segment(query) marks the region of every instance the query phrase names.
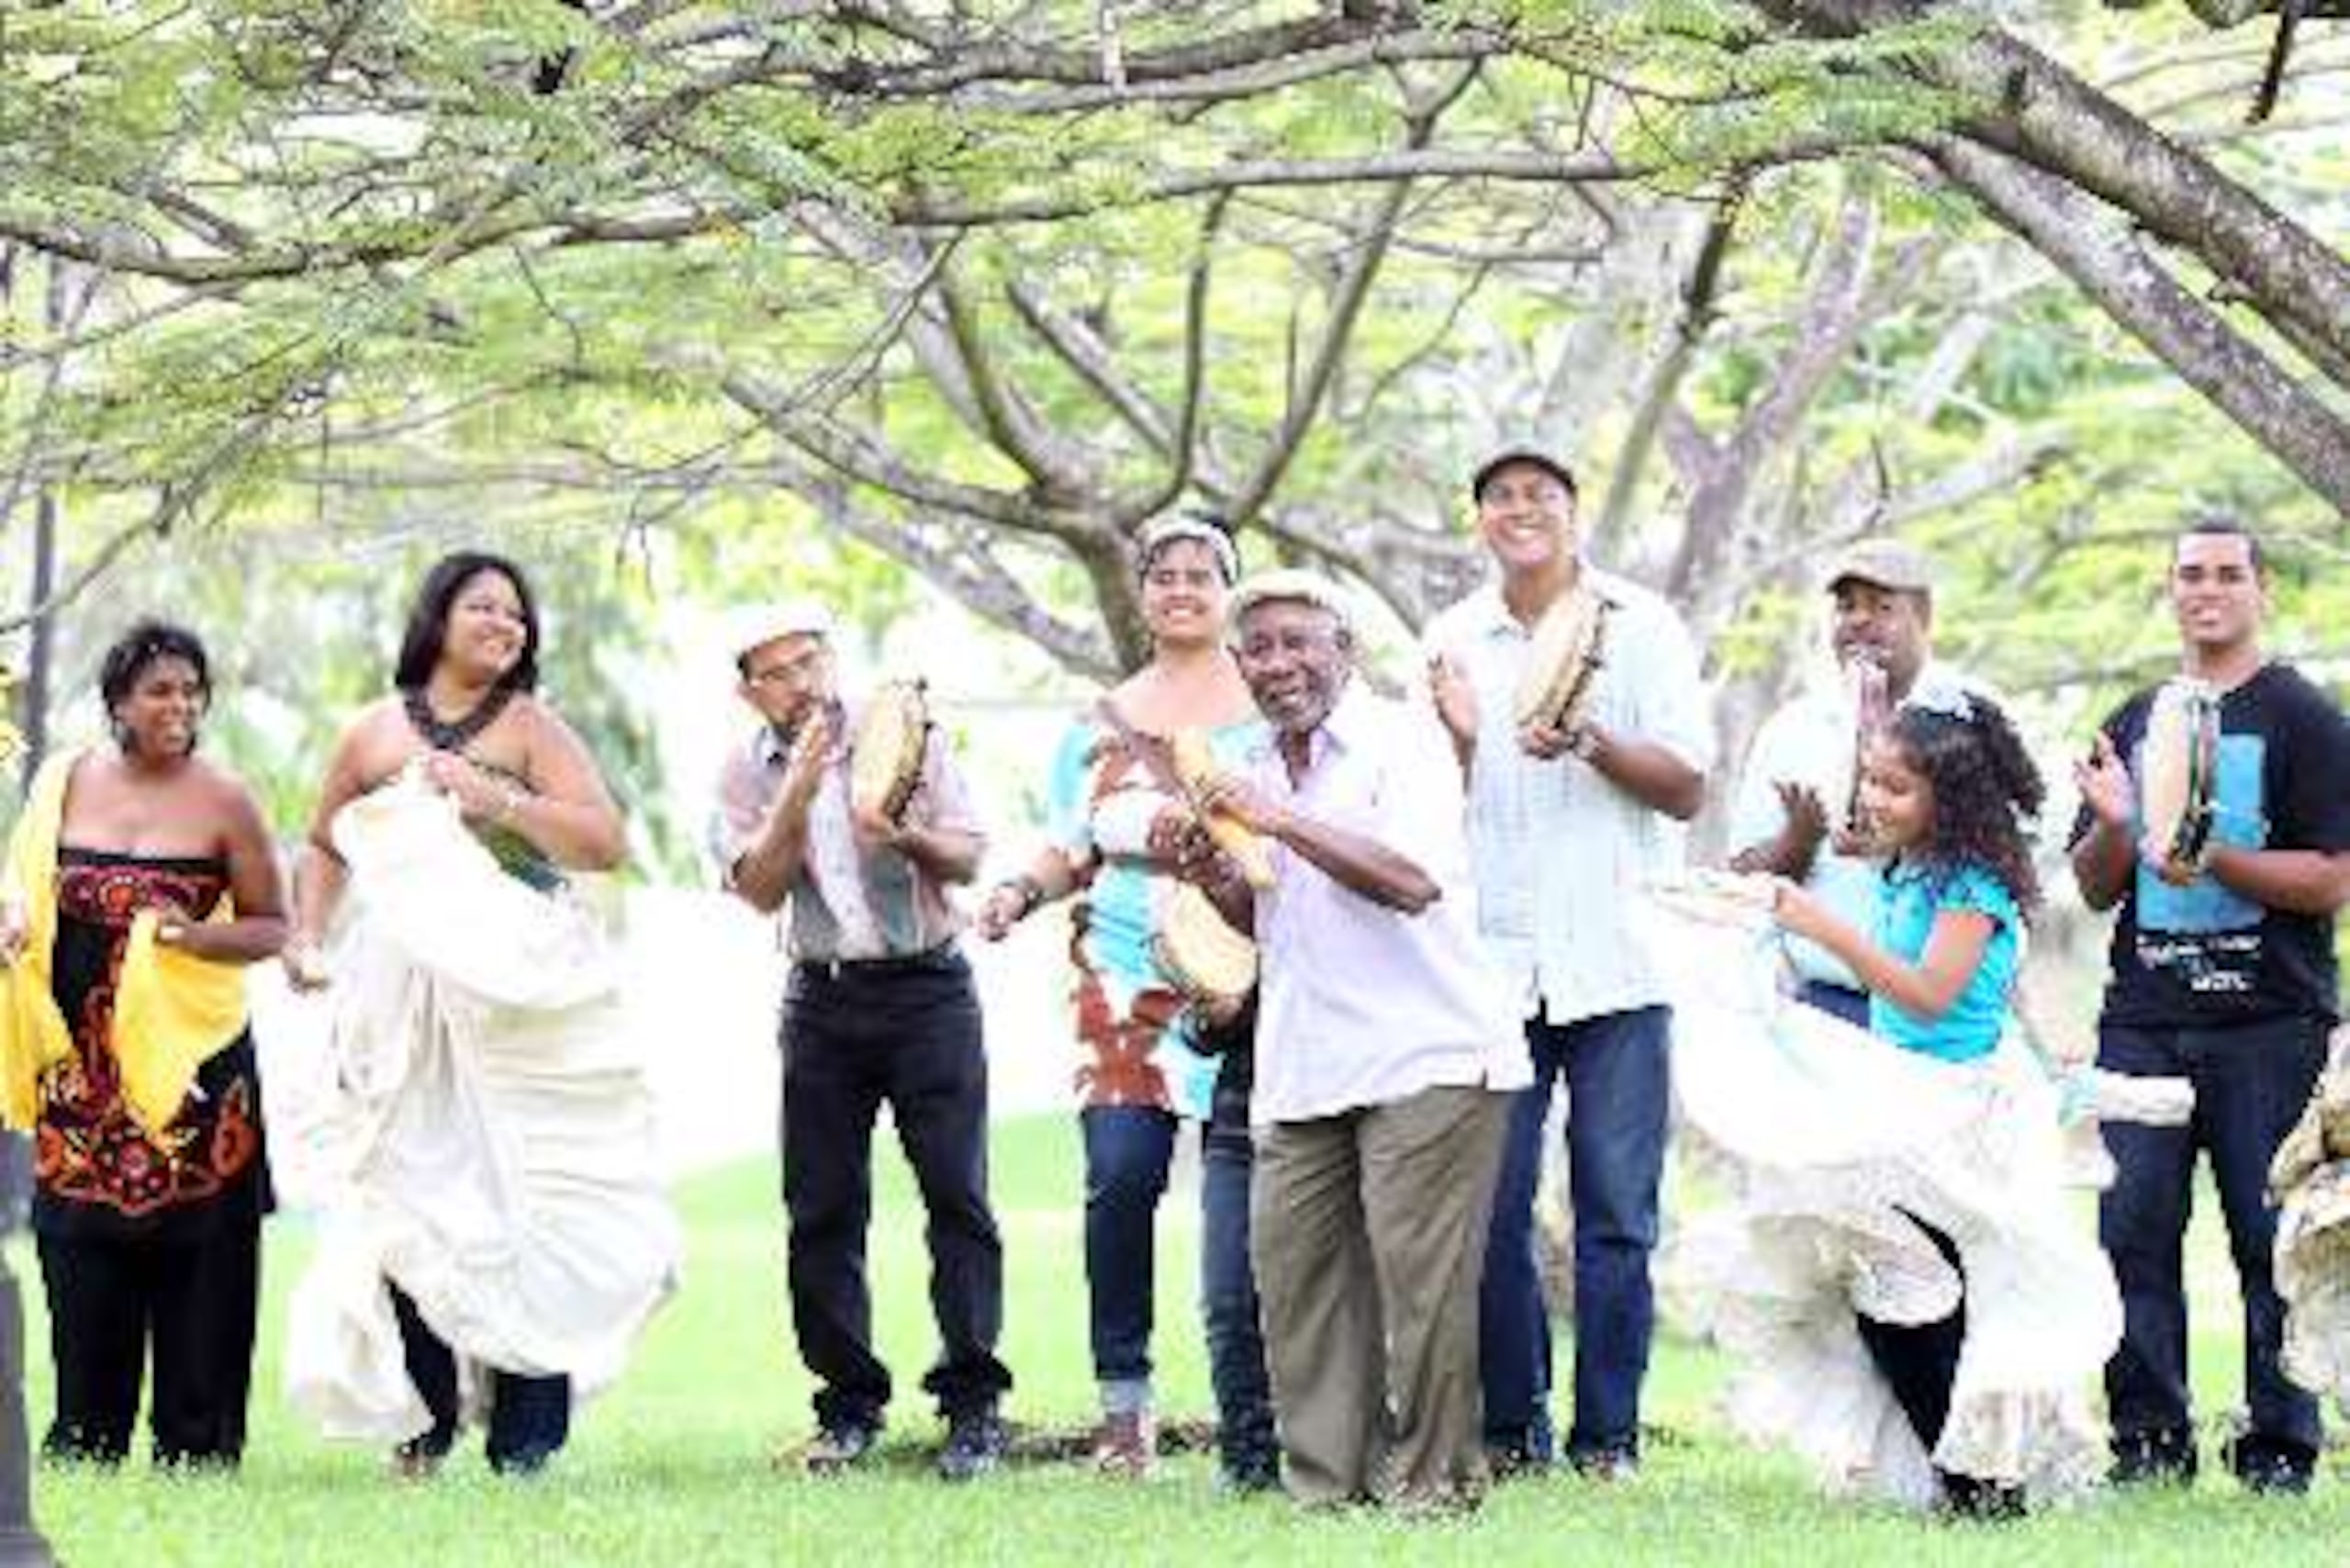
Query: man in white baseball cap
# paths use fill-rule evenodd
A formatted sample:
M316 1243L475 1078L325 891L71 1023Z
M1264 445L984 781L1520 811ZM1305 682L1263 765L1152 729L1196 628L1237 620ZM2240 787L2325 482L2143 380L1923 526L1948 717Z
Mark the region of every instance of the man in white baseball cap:
M948 1425L936 1469L946 1481L968 1481L995 1468L1006 1446L997 1406L1012 1377L996 1354L1003 1302L1002 1245L986 1183L987 1078L980 1010L946 888L971 880L985 849L982 832L942 728L928 726L911 797L892 820L858 813L850 789L860 711L835 692L829 614L806 602L744 610L729 624L739 694L763 722L727 760L711 845L726 888L760 913L778 915L793 964L781 1014L783 1192L789 1224L787 1269L797 1345L815 1382L816 1436L795 1458L811 1473L833 1473L862 1464L875 1449L892 1392L891 1375L876 1352L865 1263L875 1121L886 1103L924 1198L940 1357L923 1382Z

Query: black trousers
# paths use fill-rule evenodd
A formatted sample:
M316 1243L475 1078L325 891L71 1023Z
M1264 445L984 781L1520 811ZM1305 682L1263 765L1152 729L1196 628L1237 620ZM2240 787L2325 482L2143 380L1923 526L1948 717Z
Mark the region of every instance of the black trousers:
M2184 1282L2183 1246L2192 1205L2198 1151L2207 1151L2242 1297L2244 1394L2250 1440L2308 1466L2323 1445L2320 1402L2286 1375L2280 1361L2286 1308L2276 1289L2272 1263L2277 1215L2266 1193L2269 1162L2305 1106L2323 1064L2330 1022L2322 1017L2277 1019L2215 1028L2151 1029L2114 1024L2100 1027L2099 1066L2136 1076L2182 1076L2193 1084L2196 1099L2191 1121L2180 1127L2108 1124L2104 1135L2117 1164L2117 1177L2099 1201L2099 1232L2121 1291L2124 1319L2122 1342L2106 1369L2106 1385L2115 1443L2144 1445L2191 1460L2194 1446L2188 1376L2188 1305Z
M782 1012L781 1190L789 1218L788 1272L793 1321L801 1357L821 1385L813 1402L820 1425L878 1424L891 1394L890 1374L873 1351L865 1247L871 1215L872 1136L880 1106L888 1105L925 1207L931 1298L942 1351L922 1383L948 1417L989 1412L1012 1380L994 1352L1002 1327L1002 1244L988 1199L987 1077L980 1012L967 961L950 950L870 965L796 965Z
M1950 1315L1922 1325L1891 1325L1855 1314L1861 1339L1922 1444L1930 1455L1947 1423L1953 1384L1965 1333L1964 1277L1955 1245L1946 1234L1912 1215L1908 1215L1953 1269L1961 1271L1962 1299Z
M562 1448L567 1439L572 1399L570 1379L565 1374L525 1375L489 1368L489 1417L486 1450L490 1465L500 1472L535 1471ZM386 1281L402 1338L405 1363L412 1383L432 1418L432 1428L409 1442L417 1452L437 1458L452 1450L460 1424L458 1368L453 1350L423 1320L412 1298Z
M50 1457L114 1463L128 1456L151 1350L153 1372L149 1419L158 1464L236 1464L244 1444L259 1287L260 1221L257 1215L243 1222L224 1221L198 1238L160 1244L152 1240L38 1236L38 1248L48 1304L56 1380L54 1417L42 1446Z

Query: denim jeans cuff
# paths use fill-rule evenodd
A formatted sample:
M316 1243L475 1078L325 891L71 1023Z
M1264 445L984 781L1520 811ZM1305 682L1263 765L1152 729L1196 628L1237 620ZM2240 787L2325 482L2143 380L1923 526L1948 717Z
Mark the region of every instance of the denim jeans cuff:
M1135 1379L1104 1379L1100 1383L1100 1394L1102 1412L1109 1416L1121 1416L1151 1409L1153 1403L1152 1383L1147 1378Z

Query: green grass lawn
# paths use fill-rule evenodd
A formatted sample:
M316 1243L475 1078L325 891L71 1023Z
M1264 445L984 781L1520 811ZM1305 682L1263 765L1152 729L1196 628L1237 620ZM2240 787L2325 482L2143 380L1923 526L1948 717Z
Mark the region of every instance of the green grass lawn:
M654 1325L626 1381L581 1414L574 1444L549 1476L521 1484L491 1476L473 1443L435 1483L408 1486L387 1479L379 1452L325 1445L296 1422L276 1393L284 1299L306 1250L300 1221L274 1224L252 1446L236 1479L40 1472L35 1483L39 1522L69 1564L515 1565L892 1562L1184 1563L1383 1560L1718 1564L2118 1562L2226 1568L2350 1562L2350 1477L2338 1454L2314 1499L2254 1501L2214 1476L2192 1495L2110 1498L2011 1528L1953 1528L1818 1496L1793 1462L1739 1446L1711 1414L1723 1368L1709 1352L1668 1339L1661 1345L1648 1405L1662 1433L1637 1484L1602 1490L1564 1476L1503 1488L1473 1520L1406 1525L1371 1515L1303 1518L1276 1498L1235 1503L1217 1495L1206 1459L1177 1458L1149 1484L1117 1484L1069 1465L1024 1464L967 1490L942 1487L924 1467L937 1432L916 1387L931 1350L919 1212L894 1151L886 1158L873 1259L885 1350L903 1388L885 1463L870 1474L820 1484L771 1470L769 1455L807 1435L809 1388L792 1353L782 1299L780 1226L770 1162L753 1162L691 1182L679 1193L691 1238L684 1291ZM1078 1425L1090 1412L1073 1123L1056 1117L1000 1127L995 1178L1011 1260L1006 1356L1020 1380L1010 1412L1022 1422ZM1168 1205L1158 1353L1169 1412L1204 1415L1210 1403L1192 1294L1195 1212L1186 1193ZM2213 1410L2232 1399L2241 1348L2208 1290L2197 1369ZM37 1430L49 1414L48 1368L36 1271L21 1243L13 1251L28 1300L31 1410ZM2198 1235L2199 1275L2215 1282L2213 1238Z

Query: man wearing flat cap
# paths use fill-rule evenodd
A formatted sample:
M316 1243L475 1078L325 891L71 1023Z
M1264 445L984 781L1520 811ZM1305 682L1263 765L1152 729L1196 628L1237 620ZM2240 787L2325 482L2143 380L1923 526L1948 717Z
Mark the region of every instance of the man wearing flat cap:
M1829 642L1841 678L1834 687L1803 693L1771 714L1755 734L1733 805L1729 832L1733 869L1786 877L1819 895L1844 921L1867 930L1876 909L1876 867L1862 850L1851 819L1863 729L1913 698L1947 690L1980 690L1978 684L1930 656L1936 566L1923 551L1892 537L1872 537L1852 543L1834 556L1821 580L1830 602ZM1807 939L1788 937L1786 949L1807 1002L1864 1029L1868 1025L1869 996L1842 962Z
M996 1405L1012 1380L995 1353L1002 1321L1002 1245L987 1191L987 1078L979 1006L946 889L975 876L984 841L942 731L932 725L923 741L917 785L895 821L857 820L849 794L858 711L835 694L829 618L804 605L747 613L729 637L740 697L759 717L758 729L729 757L721 779L712 847L727 889L762 913L788 912L783 933L793 961L781 1013L783 1193L789 1220L789 1289L800 1352L816 1381L817 1435L799 1459L811 1473L836 1473L864 1461L880 1435L892 1382L873 1347L865 1255L871 1204L871 1141L878 1109L886 1103L925 1204L941 1358L923 1380L949 1427L936 1467L946 1480L968 1480L995 1467L1005 1443Z
M1526 1081L1503 988L1476 933L1460 778L1441 728L1425 708L1382 699L1351 678L1354 639L1344 592L1315 574L1279 570L1247 580L1234 593L1235 651L1270 733L1252 748L1246 773L1216 779L1200 803L1238 818L1272 843L1273 886L1253 896L1236 876L1206 879L1237 925L1255 931L1261 969L1252 1117L1257 1137L1251 1242L1289 1492L1306 1505L1376 1499L1418 1509L1472 1505L1483 1490L1474 1296L1508 1091Z
M1639 1464L1639 1403L1655 1317L1649 1260L1659 1236L1659 1194L1667 1129L1669 1018L1664 981L1641 946L1635 907L1653 879L1684 865L1684 824L1702 805L1714 737L1694 645L1679 616L1658 596L1583 557L1572 470L1538 446L1497 451L1471 477L1478 532L1496 569L1493 580L1433 620L1424 634L1433 691L1465 772L1482 929L1513 982L1533 1083L1514 1104L1493 1211L1482 1297L1485 1440L1503 1473L1545 1465L1552 1457L1550 1321L1535 1259L1533 1209L1552 1086L1565 1085L1575 1282L1574 1409L1566 1456L1581 1473L1602 1480L1628 1476ZM1516 722L1516 700L1546 611L1590 601L1606 602L1596 667L1572 728Z

